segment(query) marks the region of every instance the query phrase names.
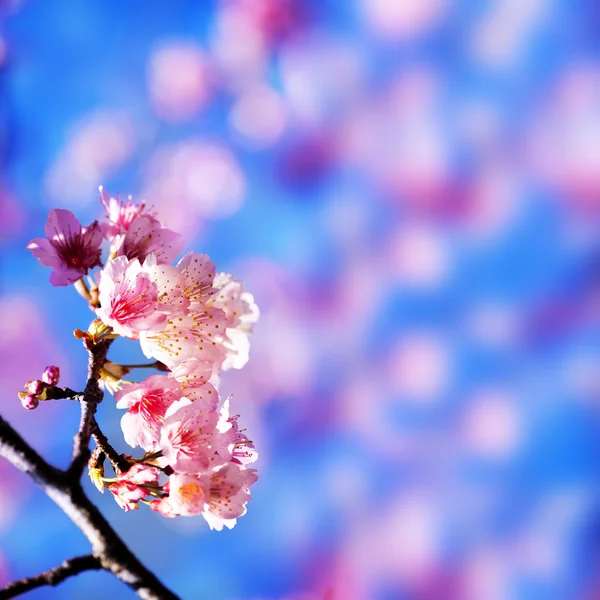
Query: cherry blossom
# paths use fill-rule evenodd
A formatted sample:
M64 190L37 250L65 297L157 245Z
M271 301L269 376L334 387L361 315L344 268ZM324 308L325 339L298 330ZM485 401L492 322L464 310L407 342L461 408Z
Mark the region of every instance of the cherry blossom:
M255 469L245 469L241 466L234 463L229 463L217 471L206 475L202 477L208 497L205 509L202 514L211 529L222 530L224 525L231 530L236 523L237 519L246 513L246 505L250 498L250 492L249 487L259 479Z
M26 246L41 263L53 269L50 276L50 283L55 286L66 286L76 282L91 269L102 264L100 258L101 253L100 248L103 236L97 221L93 222L89 227L83 227L71 211L63 209L51 209L45 228L46 238L35 238Z
M160 437L160 433L166 410L177 400L182 397L183 393L178 382L173 378L162 375L153 375L141 383L128 385L122 390L115 394L118 409L128 409L120 421L125 440L130 446L135 447L139 446L148 451L156 449Z
M209 298L214 294L213 283L215 276L215 268L214 264L207 255L193 252L189 252L178 262L177 267L184 279L185 283L185 293L190 301L192 311L197 311L203 308Z
M165 305L159 304L157 285L151 280L149 275L137 259L130 260L123 255L108 262L100 274L99 291L100 308L96 309L97 316L107 325L111 326L117 334L133 339L137 339L141 331L149 331L159 329L166 323Z
M159 263L170 263L179 253L184 245L180 235L169 229L163 227L159 221L148 215L141 215L132 221L127 231L123 236L120 244L116 251L117 256L125 256L131 259L136 258L142 261L150 254L154 253Z
M109 490L113 493L115 500L124 511L137 510L139 501L149 495L148 487L153 488L158 488L158 478L159 472L156 468L143 464L135 464L126 472L121 474L117 477L117 481L109 486Z
M99 190L100 194L99 198L106 211L106 217L108 222L102 223L100 226L104 235L107 240L111 241L120 234L125 234L128 230L134 220L143 215L155 216L146 211L146 206L144 202L138 204L133 202L131 195L123 202L117 197L113 197L100 185Z
M177 368L183 361L193 358L212 364L220 363L225 359L226 351L218 335L219 331L225 331L226 319L224 313L220 309L208 308L200 313L184 315L176 315L168 319L165 327L157 331L145 331L140 334L141 349L148 358L152 357L162 362L171 369Z
M49 239L34 239L29 246L42 263L53 267L51 281L56 285L77 282L77 289L97 317L86 330L77 329L75 335L90 344L120 336L138 341L143 354L156 360L149 364L120 364L107 356L99 366L99 384L115 394L116 407L125 411L120 422L126 444L146 451L140 459L121 454L117 460L107 452L96 453L89 465L90 477L101 492L107 486L124 511L136 510L141 500L165 517L202 514L213 529L233 526L237 518L245 513L251 484L257 479L255 470L246 468L258 458L253 444L238 425L239 415L229 416L229 398L221 403L217 389L222 369L239 368L248 360L249 336L259 314L253 297L231 274L217 272L208 255L189 251L175 265L171 263L182 247L180 235L164 227L145 204L111 197L101 186L99 199L106 211L106 222L84 229L68 210L52 210L45 230ZM40 380L28 381L19 396L24 409L35 409L46 396L76 398L80 394L68 388L56 388L60 374L58 367L49 366ZM100 262L100 245L104 237L109 243L109 257L104 267L87 284L80 278ZM149 367L167 373L152 375L138 384L123 380L132 370ZM104 462L109 459L118 477L104 477ZM159 483L160 471L171 478L165 483Z
M238 422L240 415L229 416L229 408L231 396L225 400L221 408L218 426L219 430L225 432L230 431L229 438L231 441L231 445L228 450L228 454L231 458L231 462L237 463L245 466L256 461L259 456L252 441L248 439L243 430L240 430Z
M168 517L173 516L191 516L200 514L203 512L207 498L207 492L201 479L191 475L178 473L171 476L169 482L169 495L161 500L156 502L153 507L156 511Z
M169 486L169 495L152 503L152 508L164 516L170 517L177 516L190 516L202 514L211 529L222 530L224 526L230 529L236 524L236 519L246 514L246 505L250 498L250 486L257 481L256 469L244 469L241 465L230 463L214 471L199 476L177 473L170 477Z
M190 386L197 386L202 385L211 379L213 375L213 367L211 363L201 361L197 358L193 357L182 361L172 369L172 375L180 384L183 390Z
M231 274L225 273L219 273L215 278L213 286L217 290L213 295L208 304L223 309L227 319L227 327L222 343L226 350L226 355L221 367L223 371L231 368L240 369L246 364L249 358L250 343L249 336L252 330L252 325L258 321L259 311L252 294L244 291L243 283L235 280Z
M200 473L208 469L211 463L218 464L219 459L213 446L213 438L218 434L216 429L218 415L212 407L201 401L193 401L189 398L183 397L171 405L166 411L160 439L160 446L166 461L176 472L193 473ZM212 390L208 389L207 396L211 396Z

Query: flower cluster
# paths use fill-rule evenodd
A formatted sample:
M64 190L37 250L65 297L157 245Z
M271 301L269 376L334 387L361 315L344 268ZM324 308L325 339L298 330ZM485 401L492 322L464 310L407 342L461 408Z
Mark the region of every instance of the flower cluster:
M145 356L156 361L147 365L122 365L106 360L101 373L106 388L115 394L117 408L126 410L120 422L127 445L146 451L140 459L127 458L129 469L115 469L115 478L105 477L102 465L90 469L91 478L102 489L107 486L123 510L137 509L141 501L166 517L202 514L211 528L231 527L246 510L250 485L257 480L256 470L249 467L256 459L255 447L238 426L238 416L229 417L229 399L220 400L217 388L221 371L243 367L249 357L249 336L259 314L252 295L229 273L218 273L207 255L189 251L174 265L173 261L182 249L181 236L165 227L145 205L113 198L100 187L100 200L106 211L106 222L83 228L71 212L59 209L51 210L46 230L48 239L34 239L28 246L41 263L52 267L51 283L58 286L74 283L97 316L85 335L94 341L122 337L138 341ZM137 384L121 379L136 366L152 366L164 372ZM100 260L102 239L109 243L108 258L103 266ZM82 277L97 265L103 268L87 284Z

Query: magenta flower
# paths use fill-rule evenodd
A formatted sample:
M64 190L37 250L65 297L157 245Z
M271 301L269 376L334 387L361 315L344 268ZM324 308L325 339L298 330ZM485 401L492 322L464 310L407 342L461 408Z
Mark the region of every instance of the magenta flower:
M186 396L171 405L166 411L160 439L160 444L165 460L176 472L191 473L201 473L210 467L219 465L212 445L218 419L218 415L212 407L198 400L193 401Z
M50 283L55 286L66 286L76 282L91 269L102 264L100 258L103 235L98 223L94 221L89 227L83 228L72 212L64 209L51 209L45 228L46 238L35 238L26 246L41 263L53 269L50 278Z
M138 339L140 331L160 330L165 324L167 320L166 313L171 310L159 302L158 297L159 292L156 284L152 281L148 272L137 259L130 260L122 256L109 261L100 274L99 287L99 299L101 306L96 311L97 316L107 325L111 326L117 334L132 339Z
M140 446L147 451L151 451L157 448L160 437L160 432L167 409L177 400L183 396L179 383L171 377L160 375L154 375L139 383L127 385L124 389L116 393L117 408L128 409L120 421L125 440L132 447Z
M139 501L149 495L149 488L157 488L159 471L155 468L144 464L135 464L126 472L121 474L117 477L117 481L109 486L109 490L113 493L115 499L121 508L127 512L137 509Z

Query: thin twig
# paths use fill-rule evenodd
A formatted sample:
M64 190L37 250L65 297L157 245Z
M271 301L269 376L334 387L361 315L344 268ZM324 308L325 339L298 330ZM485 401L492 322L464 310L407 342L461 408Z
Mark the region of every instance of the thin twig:
M35 576L23 579L9 584L4 590L0 590L0 600L7 600L15 597L23 593L45 585L55 586L70 577L89 570L99 570L103 569L100 559L90 554L83 556L75 557L64 561L61 565Z
M83 393L73 390L67 387L58 387L52 386L47 388L44 400L52 400L69 399L79 401L83 398Z
M130 467L130 463L112 447L107 438L101 430L94 417L93 424L94 427L92 435L97 447L106 455L117 475L128 470Z

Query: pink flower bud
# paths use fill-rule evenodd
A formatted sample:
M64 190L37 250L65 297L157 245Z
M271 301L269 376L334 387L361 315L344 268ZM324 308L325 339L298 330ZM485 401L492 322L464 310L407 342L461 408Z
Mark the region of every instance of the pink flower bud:
M39 380L35 380L27 382L26 387L27 391L32 395L37 396L41 394L44 388L43 382Z
M59 367L55 366L47 366L42 376L42 381L48 385L55 385L59 382L60 372Z
M29 410L33 410L34 409L38 406L39 402L38 398L31 394L29 394L24 396L21 400L22 405L25 409Z

